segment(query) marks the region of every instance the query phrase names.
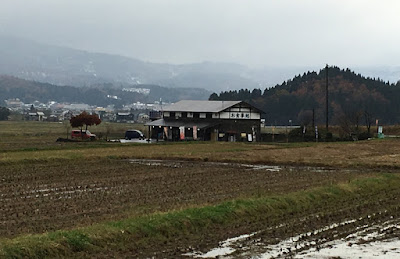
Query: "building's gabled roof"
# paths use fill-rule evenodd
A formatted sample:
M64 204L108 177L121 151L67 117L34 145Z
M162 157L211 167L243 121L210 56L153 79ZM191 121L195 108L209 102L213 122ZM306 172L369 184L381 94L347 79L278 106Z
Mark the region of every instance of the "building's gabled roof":
M243 101L214 101L194 100L183 100L174 104L164 107L163 111L172 112L195 112L208 113L206 112L217 113L223 111L226 109L241 103L245 104L245 105L253 108L259 112L264 113L263 111Z
M214 101L192 100L183 100L174 104L164 107L163 111L178 112L210 112L217 113L237 104L241 103L241 101Z

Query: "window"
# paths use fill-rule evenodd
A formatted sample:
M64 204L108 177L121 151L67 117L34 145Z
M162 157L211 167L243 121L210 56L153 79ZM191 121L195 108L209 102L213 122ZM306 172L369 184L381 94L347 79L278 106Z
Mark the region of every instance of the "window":
M206 113L200 113L199 119L200 118L206 118Z

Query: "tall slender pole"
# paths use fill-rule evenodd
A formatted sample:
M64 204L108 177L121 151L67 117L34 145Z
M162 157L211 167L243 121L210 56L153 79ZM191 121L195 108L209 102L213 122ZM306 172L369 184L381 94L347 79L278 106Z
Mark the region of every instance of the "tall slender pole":
M328 64L326 64L326 130L328 133Z
M314 130L315 126L315 110L313 107L312 112L312 127Z

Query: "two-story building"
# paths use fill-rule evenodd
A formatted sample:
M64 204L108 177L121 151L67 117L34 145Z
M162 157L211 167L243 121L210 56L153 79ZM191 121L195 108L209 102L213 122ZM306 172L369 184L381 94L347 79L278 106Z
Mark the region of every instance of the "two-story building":
M200 101L184 100L163 108L162 114L162 118L145 124L150 128L152 138L168 140L203 140L226 141L258 141L260 138L260 127L262 111L247 103L242 101Z

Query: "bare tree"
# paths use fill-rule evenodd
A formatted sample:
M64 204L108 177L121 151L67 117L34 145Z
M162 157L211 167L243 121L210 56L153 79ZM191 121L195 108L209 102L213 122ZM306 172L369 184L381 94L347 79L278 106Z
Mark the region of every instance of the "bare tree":
M359 127L363 113L362 111L356 110L345 110L347 111L340 110L342 111L336 113L335 118L336 122L340 127L341 130L346 136L351 137L356 140L359 133Z
M307 127L311 122L312 124L313 116L313 112L310 110L301 110L298 115L297 118L301 125Z
M108 140L108 138L113 129L112 125L108 122L107 122L105 126L106 131L105 132L105 136L107 142Z
M70 132L71 128L71 125L69 120L64 120L62 123L64 128L66 131L66 137L68 140Z
M366 110L364 110L364 116L365 122L367 129L368 134L372 133L370 131L372 123L372 114Z
M357 134L359 134L359 125L360 125L363 114L363 112L359 110L358 111L354 111L349 114L351 118L351 120L355 128L354 127L354 132Z

